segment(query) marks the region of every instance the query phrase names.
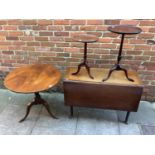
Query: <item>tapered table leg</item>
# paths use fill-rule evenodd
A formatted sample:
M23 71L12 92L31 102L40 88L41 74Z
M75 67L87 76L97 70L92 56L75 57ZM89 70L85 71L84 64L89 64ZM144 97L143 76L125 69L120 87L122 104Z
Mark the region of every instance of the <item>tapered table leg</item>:
M129 81L134 82L134 80L128 77L127 70L123 68L120 69L123 71L124 71L126 77Z
M91 74L90 72L90 68L86 62L85 66L87 70L88 74L91 79L95 79L94 78Z
M114 68L115 69L110 69L110 70L107 77L101 81L103 81L103 82L109 79L113 71L117 70Z
M57 117L56 117L51 113L49 105L44 99L42 99L39 93L35 93L35 96L34 101L33 101L27 105L27 108L25 116L18 122L23 122L27 117L29 115L31 108L33 105L42 104L46 109L52 118L53 117L55 119L57 119Z
M127 124L128 124L128 117L129 119L130 112L128 111L126 115L124 123Z
M78 65L78 68L76 72L74 73L71 74L73 75L77 75L79 72L82 66L84 66L84 63L82 63Z
M78 65L78 68L76 72L71 74L73 75L77 75L79 72L82 66L84 66L86 69L90 78L93 79L95 78L91 75L90 70L90 68L86 62L82 62L82 63Z
M35 102L31 102L32 103L28 103L27 107L26 114L19 122L22 122L26 119L30 112L31 107L36 104Z
M51 113L49 105L45 100L43 103L42 101L43 106L45 107L48 112L50 116L56 119L59 119Z
M73 106L70 106L70 116L73 117Z

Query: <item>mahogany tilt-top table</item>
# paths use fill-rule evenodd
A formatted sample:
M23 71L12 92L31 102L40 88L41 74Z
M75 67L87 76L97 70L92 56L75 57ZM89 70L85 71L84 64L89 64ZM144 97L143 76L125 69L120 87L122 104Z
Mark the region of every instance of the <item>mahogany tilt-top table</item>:
M104 79L102 80L104 81L108 80L110 77L112 73L112 72L116 70L117 71L121 70L124 71L125 75L128 80L133 82L134 80L128 77L128 73L126 69L125 69L120 66L120 62L122 58L122 51L124 40L125 35L132 35L141 33L142 30L139 28L134 26L128 25L116 25L108 27L108 30L114 33L121 34L121 40L119 52L117 57L117 61L114 67L110 69L110 70L107 77Z
M5 79L4 82L5 87L14 92L21 93L26 93L24 94L30 93L34 93L35 95L35 97L33 101L27 105L26 115L18 122L20 122L24 121L27 117L29 113L32 106L38 104L42 104L47 110L51 117L56 118L51 112L49 106L49 104L43 99L41 97L39 93L40 92L46 90L55 86L59 81L61 77L61 74L59 70L53 66L48 64L36 64L32 65L27 65L16 69L9 73Z
M82 66L85 66L87 70L89 77L93 79L94 78L91 74L90 71L90 67L88 66L87 57L87 43L92 43L97 41L98 39L95 35L83 34L79 34L81 35L77 35L73 37L73 41L74 39L75 41L84 43L84 51L83 62L78 65L78 68L76 72L72 73L72 75L77 75L79 72Z

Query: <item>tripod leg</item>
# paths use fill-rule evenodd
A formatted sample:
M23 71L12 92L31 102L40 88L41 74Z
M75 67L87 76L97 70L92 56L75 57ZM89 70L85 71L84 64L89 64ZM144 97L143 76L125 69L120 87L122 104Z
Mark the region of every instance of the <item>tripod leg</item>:
M120 69L123 70L127 79L132 82L134 82L134 80L128 77L127 70L123 68Z
M30 112L31 107L36 104L35 101L32 102L27 105L26 115L18 122L23 122L27 117Z
M86 63L85 66L87 70L88 74L91 79L95 79L94 78L90 73L90 68Z
M55 119L59 119L55 116L54 116L50 110L49 104L45 101L43 102L42 103L52 118L53 117Z
M115 68L114 68L110 70L107 77L101 81L103 81L103 82L109 79L113 71L117 69Z
M78 70L74 73L71 74L73 75L77 75L79 72L81 68L84 64L82 63L78 65Z

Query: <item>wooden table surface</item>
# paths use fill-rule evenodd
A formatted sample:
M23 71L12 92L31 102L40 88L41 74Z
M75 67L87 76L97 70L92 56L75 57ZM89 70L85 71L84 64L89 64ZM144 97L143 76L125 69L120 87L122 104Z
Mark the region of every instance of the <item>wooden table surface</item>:
M137 34L141 33L142 30L138 27L133 26L129 25L114 25L109 27L108 26L108 30L115 33L122 34L126 34L130 35Z
M141 80L136 72L137 71L129 70L128 73L129 77L133 79L135 81L133 82L132 82L126 79L126 77L123 71L114 71L111 76L107 81L103 82L102 81L107 75L109 70L108 69L98 68L91 68L91 73L94 78L95 79L92 79L89 77L85 68L82 68L78 75L73 75L71 74L77 70L76 66L71 68L67 68L69 69L66 71L65 79L68 80L88 82L93 82L109 84L112 83L112 84L129 85L143 85Z
M5 79L4 82L5 87L12 91L20 93L34 93L46 90L53 87L54 86L58 83L61 77L61 74L59 70L53 66L49 64L35 64L33 65L27 65L16 69L10 72Z
M86 43L92 43L97 41L98 40L97 36L88 34L78 34L80 35L75 35L73 38L74 41Z

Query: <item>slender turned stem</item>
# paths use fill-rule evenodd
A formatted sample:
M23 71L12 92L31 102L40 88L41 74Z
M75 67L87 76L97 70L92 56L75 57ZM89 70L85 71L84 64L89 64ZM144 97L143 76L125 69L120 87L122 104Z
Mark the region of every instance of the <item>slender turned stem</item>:
M77 75L79 72L82 66L85 66L87 71L90 78L94 79L92 75L90 73L90 68L87 63L87 42L84 42L84 51L83 62L78 65L78 68L76 72L71 74L73 75Z
M122 52L122 51L124 40L124 35L126 34L122 34L120 47L119 52L117 59L117 64L119 64L122 57L121 58Z
M87 59L87 42L85 42L84 45L84 63L86 63Z
M39 93L37 91L35 94L35 99L41 98Z
M121 70L124 71L126 77L129 81L134 82L134 80L128 77L127 70L121 67L119 63L120 63L122 57L121 54L122 56L122 51L124 40L124 38L125 34L122 34L120 46L119 51L117 58L117 62L113 68L111 69L110 70L107 77L101 81L103 81L103 82L109 79L113 71L117 70Z

